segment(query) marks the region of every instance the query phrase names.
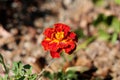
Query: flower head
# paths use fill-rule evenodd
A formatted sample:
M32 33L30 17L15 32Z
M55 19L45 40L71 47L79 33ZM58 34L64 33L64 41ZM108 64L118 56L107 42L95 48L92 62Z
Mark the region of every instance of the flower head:
M44 32L45 38L42 42L42 44L45 50L49 50L52 57L55 58L59 58L60 57L60 53L63 51L64 51L68 54L70 54L74 51L76 47L77 37L75 33L74 32L70 32L70 27L68 25L60 23L54 24L54 27L52 28L47 28Z

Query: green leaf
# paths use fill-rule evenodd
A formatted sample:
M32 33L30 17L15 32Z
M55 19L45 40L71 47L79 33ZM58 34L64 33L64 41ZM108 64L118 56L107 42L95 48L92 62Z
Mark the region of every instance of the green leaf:
M117 33L115 33L112 35L112 39L111 42L114 43L116 42L117 38Z
M99 14L97 18L97 20L96 18L93 22L93 24L95 27L99 27L97 26L102 23L102 24L107 25L107 27L111 25L112 23L112 19L113 21L114 16L106 16L103 14Z
M3 80L8 80L8 75L5 75Z
M110 26L111 25L113 20L115 17L113 16L105 16L104 22L108 25Z
M14 62L13 64L13 68L12 69L16 76L23 76L25 74L25 70L23 68L23 63L22 65L21 61L17 62Z
M112 22L112 27L114 28L115 32L120 33L120 21L116 18L114 18Z
M30 75L32 72L32 67L28 64L24 65L23 67L25 71L25 74Z
M33 74L29 76L28 80L36 80L37 76L37 74Z
M75 71L73 72L77 71L80 71L82 73L88 70L89 70L89 68L84 66L73 66L75 67L70 67L66 69L66 72L71 71Z
M5 70L5 71L8 75L9 70L7 66L5 65L4 60L2 55L0 53L0 62L3 66Z
M77 78L77 74L76 76L75 71L70 71L70 70L66 72L67 79L71 79L69 80L75 79L76 80Z
M8 76L7 73L4 77L0 76L0 80L8 80Z
M0 80L2 80L2 77L0 75Z
M3 57L0 52L0 63L3 64Z
M66 80L66 76L64 72L61 70L57 72L56 75L56 79L59 80Z
M49 78L51 80L55 79L54 78L54 74L53 76L50 72L46 71L43 73L43 76Z
M75 51L75 52L79 50L79 49L83 49L87 47L86 46L90 43L95 40L95 37L91 37L89 38L81 44L78 45Z
M12 70L16 76L17 74L18 76L19 71L18 73L18 65L16 61L15 63L14 61Z
M98 6L102 6L104 2L104 0L92 0L95 5Z
M26 80L25 77L26 76L22 76L17 80Z
M96 18L93 22L93 24L95 27L103 21L104 21L105 17L103 14L99 14L97 18L97 20Z
M17 62L14 62L13 64L13 68L12 69L14 73L15 80L34 80L38 77L37 76L36 74L32 74L32 68L29 64L23 65L21 61Z
M120 5L120 0L115 0L115 3L119 5Z
M77 79L77 74L76 76L75 71L70 71L64 72L61 70L52 74L50 72L46 71L43 75L45 77L50 79L48 80L77 80L76 77Z
M110 37L110 35L106 32L105 31L100 29L98 33L99 34L99 38L103 40L108 40Z
M28 64L27 64L22 67L25 69L31 69L31 66Z
M104 80L99 77L97 77L93 80Z
M11 76L10 78L9 76L9 80L15 80L14 77L15 76Z
M81 38L85 37L85 36L82 29L78 29L74 31L76 34L79 40L80 37Z

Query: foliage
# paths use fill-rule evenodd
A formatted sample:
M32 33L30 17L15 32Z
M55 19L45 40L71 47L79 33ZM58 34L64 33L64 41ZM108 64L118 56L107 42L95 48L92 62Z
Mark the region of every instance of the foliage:
M120 5L120 0L115 0L115 3L119 5Z
M14 62L13 64L12 73L13 71L13 76L7 76L10 74L7 72L4 77L1 77L0 75L0 80L35 80L37 76L36 74L32 74L32 67L28 64L24 65L20 62ZM0 53L0 63L4 65L3 67L6 68L7 68L7 67L4 62L3 57ZM6 70L6 69L5 68L5 70Z
M2 55L0 53L0 62L3 66L5 70L5 73L7 73L7 75L9 71L7 66L6 66Z
M105 4L105 0L92 0L93 3L97 6L103 6ZM115 4L120 5L120 0L113 0Z
M93 2L96 6L100 6L103 5L104 1L105 0L92 0Z
M93 21L93 25L98 29L98 38L103 39L101 40L106 40L111 42L114 43L117 41L118 36L120 33L120 21L118 20L119 19L113 16L106 16L103 14L99 14L98 18L97 19ZM110 30L111 28L112 32L108 32L108 30Z
M43 76L51 80L77 80L77 74L76 76L75 71L67 71L66 73L62 71L57 71L59 72L53 73L53 74L47 71L45 72L44 72Z
M82 38L86 37L85 36L82 29L78 29L74 31L76 34L78 38L78 39Z
M98 77L91 77L91 75L89 74L84 73L90 70L86 67L87 68L83 67L76 66L74 67L68 67L70 68L64 71L60 70L60 71L53 73L48 72L50 71L45 71L43 74L44 77L49 80L103 80L102 78ZM87 77L85 77L86 74ZM92 72L91 73L92 75ZM91 79L91 78L92 78L93 79Z

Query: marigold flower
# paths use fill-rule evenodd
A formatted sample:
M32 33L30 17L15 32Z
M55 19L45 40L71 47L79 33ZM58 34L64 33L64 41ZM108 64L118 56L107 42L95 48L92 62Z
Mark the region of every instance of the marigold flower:
M64 51L68 54L70 54L74 51L76 47L77 37L75 33L74 32L70 32L70 27L68 25L60 23L54 24L54 27L52 28L47 28L44 32L45 38L42 42L42 44L45 50L49 50L52 57L55 58L59 58L60 57L60 53L63 51Z

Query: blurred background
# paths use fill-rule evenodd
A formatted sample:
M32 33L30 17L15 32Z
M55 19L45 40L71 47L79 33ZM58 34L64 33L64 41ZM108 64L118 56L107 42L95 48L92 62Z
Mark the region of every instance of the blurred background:
M64 23L70 26L72 31L73 31L77 34L78 38L78 42L76 51L71 55L64 54L64 57L60 57L62 58L56 60L51 66L51 67L46 70L50 71L52 73L59 71L57 70L61 70L65 71L72 67L75 68L78 76L78 80L120 80L120 0L0 0L0 52L3 56L7 65L8 63L10 67L12 67L12 63L16 61L22 61L22 63L26 64L30 64L33 68L33 73L39 73L49 62L52 59L48 52L44 51L41 45L41 41L43 40L44 36L42 33L45 29L49 27L53 27L53 24L60 22L60 23ZM0 74L1 74L5 73L0 64Z

